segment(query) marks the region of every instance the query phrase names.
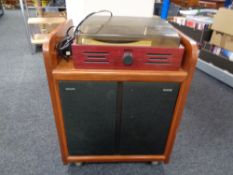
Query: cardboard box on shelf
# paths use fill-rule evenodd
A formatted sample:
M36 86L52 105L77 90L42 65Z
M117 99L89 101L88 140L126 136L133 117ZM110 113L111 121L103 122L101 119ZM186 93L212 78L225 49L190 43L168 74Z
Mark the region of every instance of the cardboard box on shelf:
M210 43L211 44L215 45L228 50L233 51L233 35L223 34L225 33L214 31L212 34L211 38Z
M230 35L224 34L221 40L220 46L221 44L222 48L224 48L228 50L233 51L233 35Z
M212 28L213 30L224 33L229 35L233 35L233 10L231 9L220 8L219 10L214 17Z
M212 28L214 31L211 37L210 44L214 44L215 45L228 50L233 51L233 14L233 10L222 8L221 7L215 16L211 29Z
M220 32L213 31L211 38L210 43L211 44L218 46L220 46L221 40L223 33L218 33Z

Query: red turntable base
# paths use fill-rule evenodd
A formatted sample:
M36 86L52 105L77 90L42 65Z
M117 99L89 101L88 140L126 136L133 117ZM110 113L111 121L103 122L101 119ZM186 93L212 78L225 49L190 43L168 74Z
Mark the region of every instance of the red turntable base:
M81 32L77 34L76 39L72 46L72 56L75 68L106 69L149 70L177 70L180 68L183 56L184 49L180 44L180 37L173 27L167 22L155 17L125 17L115 16L111 17L101 16L93 16L83 23L80 30Z
M151 47L133 46L129 47L123 46L103 46L85 45L73 44L72 48L73 54L74 66L81 69L83 68L100 69L104 68L105 69L129 69L152 70L178 70L180 67L182 61L184 49L183 47L177 48L165 48Z

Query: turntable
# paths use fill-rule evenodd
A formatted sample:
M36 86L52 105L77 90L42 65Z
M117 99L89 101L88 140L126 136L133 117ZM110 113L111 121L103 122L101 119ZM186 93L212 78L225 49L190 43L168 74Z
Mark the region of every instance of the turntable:
M75 42L72 46L72 51L75 68L105 69L139 69L144 70L148 69L159 70L179 70L182 60L184 49L180 44L180 38L178 34L169 23L156 17L145 17L101 16L92 16L83 23L77 36Z

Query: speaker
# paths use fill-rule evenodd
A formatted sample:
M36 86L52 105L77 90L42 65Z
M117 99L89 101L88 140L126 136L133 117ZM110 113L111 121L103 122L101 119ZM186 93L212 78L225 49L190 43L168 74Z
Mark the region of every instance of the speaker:
M68 149L70 155L112 155L116 154L125 155L160 155L164 153L167 139L180 86L180 83L124 82L111 82L67 81L59 81L60 95Z

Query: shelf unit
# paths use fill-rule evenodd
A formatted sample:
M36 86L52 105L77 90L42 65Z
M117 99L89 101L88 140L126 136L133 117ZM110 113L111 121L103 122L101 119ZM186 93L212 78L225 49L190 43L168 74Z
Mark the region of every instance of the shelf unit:
M48 40L49 34L41 34L37 33L39 34L34 34L31 38L31 43L37 45L38 45L42 44Z
M204 48L201 48L199 53L199 57L197 65L197 68L202 71L215 78L231 87L233 87L233 62L232 62L221 56L216 55ZM182 26L178 24L171 22L172 25L186 35L198 42L202 43L203 47L204 46L203 42L208 42L210 39L212 33L210 29L201 31L199 30L195 30L191 28L186 26Z
M172 23L172 25L183 33L185 34L197 42L201 44L204 42L202 41L209 41L212 33L213 32L209 29L199 30L191 28L186 26L180 25L174 22L170 22L171 25Z
M199 69L203 71L221 81L232 87L233 87L233 62L228 60L228 59L223 57L223 56L216 55L212 53L208 50L204 48L203 47L200 51L199 56L199 60L197 66Z
M59 24L65 21L65 19L61 17L34 17L34 18L32 17L28 19L28 24L46 24L50 25L55 24Z
M48 9L52 10L57 9L63 9L64 11L65 7L64 6L58 7L54 6L48 7L36 6L38 7L29 6L27 5L27 1L25 0L20 0L20 4L21 10L23 17L26 30L27 37L28 43L32 52L34 52L35 48L34 46L39 45L41 45L48 40L49 35L53 28L62 23L66 20L66 18L62 16L54 17L55 16L49 17L43 16L43 13L44 9ZM34 11L38 13L36 16L31 16L29 10L31 11L36 10ZM41 0L37 0L38 2Z
M222 69L217 66L216 66L211 63L209 63L201 59L198 59L197 68L208 74L209 74L209 75L214 77L222 82L223 82L233 88L233 74L229 73L229 72Z

